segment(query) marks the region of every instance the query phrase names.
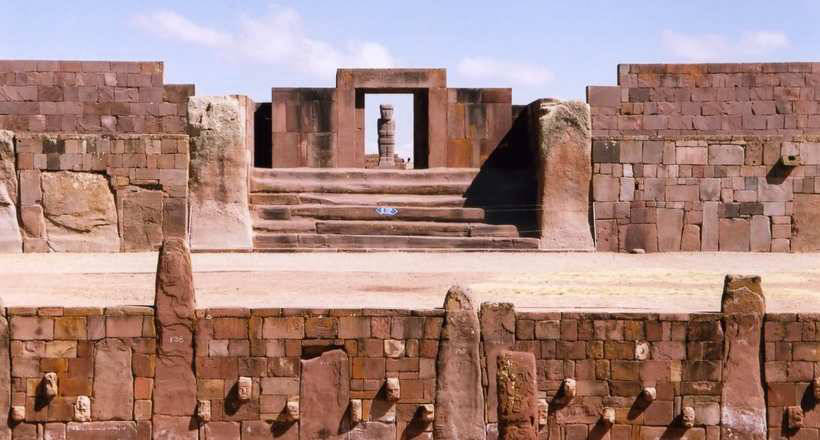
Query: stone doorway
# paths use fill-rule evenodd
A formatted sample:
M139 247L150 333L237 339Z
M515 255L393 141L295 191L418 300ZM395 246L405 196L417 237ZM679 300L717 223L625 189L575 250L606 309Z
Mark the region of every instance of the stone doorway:
M385 94L367 93L364 98L365 102L363 131L365 154L365 168L415 169L414 126L414 96L410 94ZM381 143L385 138L387 125L391 126L393 132L389 140L392 144L394 152L392 160L385 164L385 159L379 157ZM383 122L381 106L389 106L392 110L389 124Z

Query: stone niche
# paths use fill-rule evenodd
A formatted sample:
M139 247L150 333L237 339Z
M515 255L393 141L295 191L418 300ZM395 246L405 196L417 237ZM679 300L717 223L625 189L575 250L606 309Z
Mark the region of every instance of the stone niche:
M24 252L91 252L148 251L158 249L165 237L184 237L187 231L188 157L188 137L177 135L64 135L22 134L17 136L16 147L19 181L19 206Z

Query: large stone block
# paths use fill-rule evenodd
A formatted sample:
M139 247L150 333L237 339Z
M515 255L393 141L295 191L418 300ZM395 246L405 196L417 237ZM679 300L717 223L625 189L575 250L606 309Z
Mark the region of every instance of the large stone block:
M820 222L820 194L795 194L794 199L794 209L792 230L794 234L791 243L791 250L795 252L814 252L820 250L820 230L817 226Z
M510 440L536 440L536 428L535 424L538 419L538 407L536 398L538 393L535 356L528 352L519 352L505 351L500 353L497 359L496 379L498 398L498 419L499 439Z
M657 214L658 251L662 252L675 252L681 250L681 244L683 228L683 219L684 213L682 209L677 209L659 208Z
M762 323L765 312L765 298L762 291L760 277L750 276L727 275L725 279L721 308L725 330L724 349L724 364L722 370L721 405L721 430L723 438L738 438L760 440L767 438L766 402L761 377L760 352Z
M163 205L164 195L162 191L142 190L122 190L117 193L118 210L120 220L120 234L122 238L122 251L149 251L159 249L163 239L163 219L164 209Z
M771 241L772 237L770 221L770 217L761 215L756 215L751 218L750 233L750 250L753 252L767 252L771 251Z
M324 353L320 356L312 359L302 360L302 369L300 405L301 410L300 421L300 438L347 439L348 421L347 412L350 400L350 371L349 358L343 350L332 350Z
M589 106L579 102L562 102L539 100L529 105L531 141L538 158L538 202L542 208L538 210L541 239L541 247L545 249L578 250L592 250L594 246L590 217L589 183L592 176L591 153L591 131Z
M23 249L22 244L22 236L18 222L17 209L9 193L5 183L0 182L0 253L21 253Z
M739 145L710 145L708 148L708 161L709 165L743 165L745 162L745 155L743 146Z
M120 248L117 214L113 195L105 177L99 174L79 172L61 171L41 173L42 200L49 246L52 250L59 252L118 252Z
M622 227L619 233L619 242L623 244L623 250L630 251L641 249L648 253L654 252L658 252L658 236L657 225L653 224L632 224Z
M0 316L0 412L3 416L0 419L0 439L11 439L11 434L8 416L10 410L11 398L11 390L12 384L11 380L10 347L10 339L8 322L4 316ZM0 309L3 306L1 298L0 300Z
M19 205L18 200L18 180L16 172L16 165L14 137L13 132L6 130L0 130L0 187L5 186L8 194L10 196L12 204Z
M481 332L486 360L487 380L487 388L485 400L487 422L497 422L497 407L498 403L496 379L497 358L501 352L513 349L515 342L515 310L512 303L494 303L486 302L481 304L479 317L481 326Z
M244 144L244 123L241 119L239 101L233 97L191 97L188 102L188 119L190 138L190 240L192 249L250 249L252 245L252 227L248 201L248 176L250 165L250 154Z
M719 251L748 252L750 249L750 220L739 218L722 218L719 223Z
M67 424L65 432L65 440L138 440L137 429L136 423L132 421L103 421L101 422L90 422L78 423L72 422Z
M486 439L484 394L482 390L480 348L481 336L478 317L470 291L454 285L448 292L444 302L445 320L442 328L437 361L436 390L436 405L434 425L435 438L451 440L482 440Z
M93 419L98 421L121 420L125 421L133 419L134 391L131 363L132 353L131 348L120 340L109 338L96 343L94 347L94 380L93 384L94 396L94 404L92 408Z
M155 319L158 342L153 398L154 426L155 439L157 438L158 422L167 423L167 430L178 437L167 438L186 438L191 435L187 424L175 424L174 419L189 420L194 417L196 410L196 382L193 369L194 355L193 337L195 301L190 254L184 239L166 239L159 254L156 283L155 308Z

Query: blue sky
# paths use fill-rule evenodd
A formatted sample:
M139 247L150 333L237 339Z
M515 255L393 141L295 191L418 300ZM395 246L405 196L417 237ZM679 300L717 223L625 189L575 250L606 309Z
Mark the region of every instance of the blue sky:
M0 0L4 16L4 35L0 42L0 58L66 59L164 60L167 83L197 83L197 95L246 94L259 101L269 101L271 86L334 86L334 67L447 67L449 85L459 87L512 86L514 103L526 103L541 96L583 100L585 86L615 84L617 63L728 61L797 61L820 60L816 49L820 46L820 2L814 1L595 1L385 1L175 1L103 2L86 0L40 1ZM407 145L409 112L397 106L398 143ZM373 134L377 107L368 105L368 135Z

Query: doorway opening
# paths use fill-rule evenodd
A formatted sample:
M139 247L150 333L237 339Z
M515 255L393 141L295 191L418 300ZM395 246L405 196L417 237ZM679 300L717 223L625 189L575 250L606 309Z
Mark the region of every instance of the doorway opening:
M365 143L365 168L376 168L411 169L415 168L414 155L414 98L412 94L377 93L365 93L364 131ZM385 163L385 158L380 157L379 141L380 135L380 120L382 116L382 106L392 106L392 124L382 123L382 131L381 135L386 147L392 145L394 153L392 161ZM389 130L388 125L392 125L393 136L386 134Z

